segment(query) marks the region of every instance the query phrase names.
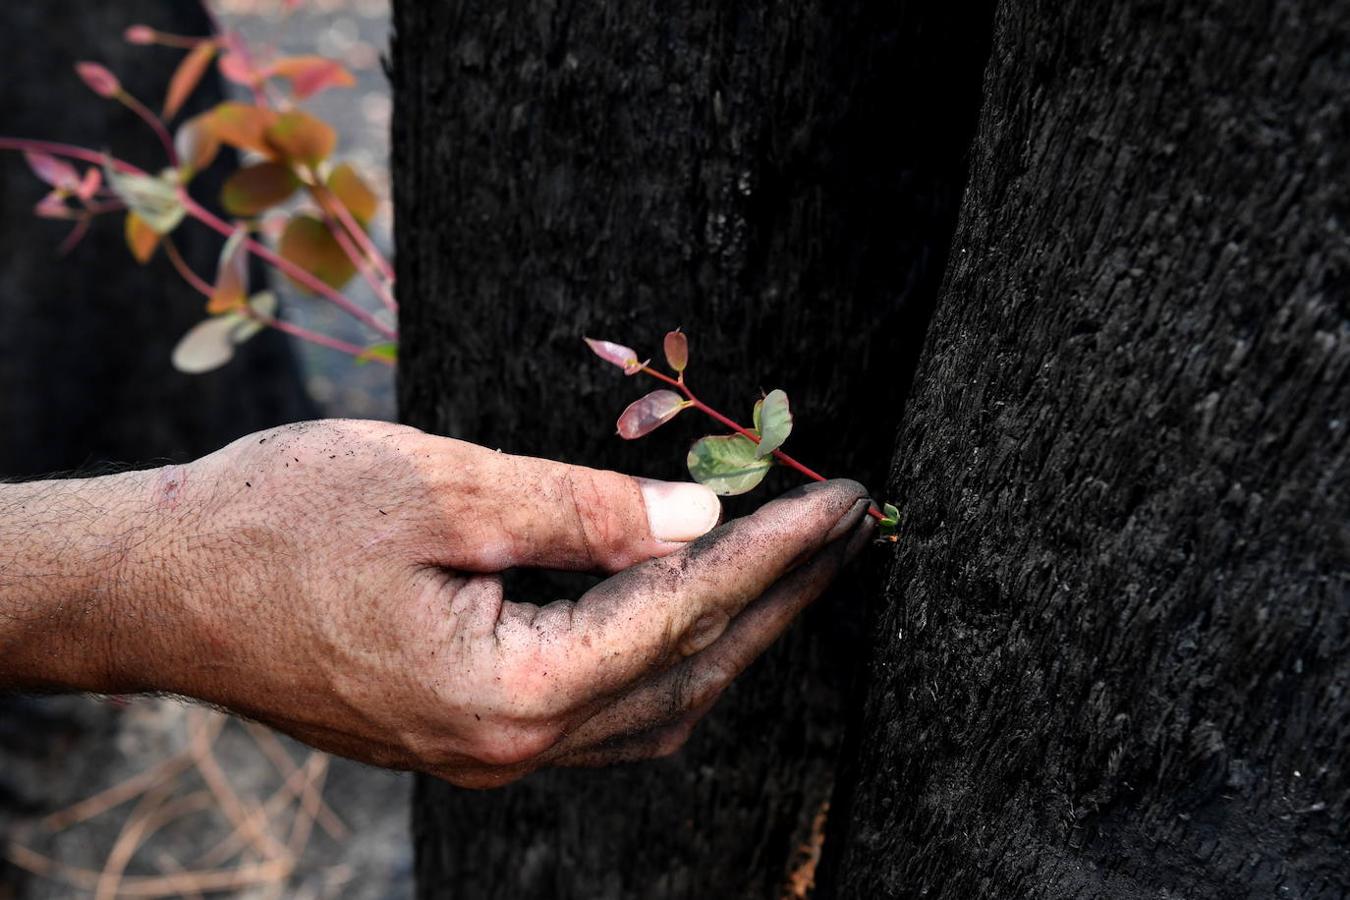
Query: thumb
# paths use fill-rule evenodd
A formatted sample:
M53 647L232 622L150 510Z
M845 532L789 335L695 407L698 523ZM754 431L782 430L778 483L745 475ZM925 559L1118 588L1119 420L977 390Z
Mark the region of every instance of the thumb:
M496 553L491 570L519 566L590 571L616 572L643 561L673 552L715 527L721 516L720 500L711 490L699 484L657 481L530 457L495 454L500 469L495 480L501 486L490 519L504 531L506 560Z

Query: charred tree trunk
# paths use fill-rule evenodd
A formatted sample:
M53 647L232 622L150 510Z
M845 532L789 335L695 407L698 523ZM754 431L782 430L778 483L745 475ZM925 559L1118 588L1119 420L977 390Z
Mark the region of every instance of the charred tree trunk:
M394 169L402 335L400 402L408 423L507 450L679 479L693 420L633 445L613 437L614 416L645 387L623 381L584 350L583 333L655 349L663 332L680 325L692 336L691 382L746 417L759 389L786 388L798 416L792 449L827 471L878 483L956 217L991 18L987 2L959 11L881 2L686 4L429 3L396 1ZM828 599L739 682L677 759L605 771L541 773L505 790L479 794L419 781L414 828L424 896L535 898L778 896L831 791L845 704L863 620L862 593L845 590Z
M903 423L890 481L906 515L875 642L856 754L827 852L842 856L837 894L848 897L1344 897L1350 894L1350 695L1350 478L1346 437L1350 427L1350 112L1350 6L1303 0L1273 2L1075 3L1007 0L1000 4L970 182L944 286Z

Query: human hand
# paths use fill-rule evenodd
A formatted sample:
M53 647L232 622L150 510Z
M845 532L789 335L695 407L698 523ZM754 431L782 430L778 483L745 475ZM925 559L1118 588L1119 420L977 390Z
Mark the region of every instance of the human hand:
M128 614L110 637L112 690L162 690L200 698L267 723L320 748L375 764L426 771L463 786L493 787L548 765L593 765L672 753L730 682L816 597L871 531L864 488L840 481L808 486L705 535L721 512L715 496L699 485L644 482L627 476L501 453L385 423L328 420L254 434L189 465L150 472L140 482L150 512L120 571ZM576 600L537 605L504 600L499 571L519 566L617 573Z

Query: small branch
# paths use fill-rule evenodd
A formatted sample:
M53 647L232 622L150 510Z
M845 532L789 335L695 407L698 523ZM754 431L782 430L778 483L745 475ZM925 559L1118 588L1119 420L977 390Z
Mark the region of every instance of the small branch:
M330 216L326 216L325 219L335 239L344 252L357 268L380 301L392 312L397 312L397 302L384 284L372 269L370 260L361 253L345 232L344 227Z
M168 157L170 165L175 169L180 165L173 140L162 120L136 98L125 90L118 90L117 99L133 112L149 126L159 139Z
M396 277L392 266L379 250L367 233L355 219L339 197L315 179L314 191L316 200L321 206L326 208L325 199L331 203L332 211L385 279L391 284L395 283Z
M357 357L361 357L365 352L365 348L323 334L278 318L260 316L250 307L246 307L245 315L263 324L305 341ZM215 291L211 285L191 271L172 243L165 239L166 251L181 276L195 289L209 299ZM379 356L378 361L392 365L389 360Z
M195 289L207 297L211 297L214 291L212 285L196 274L185 261L172 241L169 235L165 235L162 239L166 254L179 274Z
M312 291L324 297L387 339L397 340L397 332L379 321L370 313L307 271L280 256L250 237L245 237L245 246L255 255L272 265ZM185 191L180 191L180 197L189 215L226 237L234 234L234 229L192 199Z
M156 30L154 34L154 44L180 49L190 50L207 41L212 39L208 37L194 37L164 32Z
M397 340L397 331L383 324L370 313L310 273L280 256L250 237L245 239L245 245L252 253L312 291L327 299L388 340ZM120 160L77 146L56 142L0 137L0 150L10 150L40 152L82 160L98 165L106 163L119 172L137 175L147 175L140 168ZM180 199L188 215L228 238L235 231L232 227L197 203L185 190L180 189Z
M359 358L365 356L366 348L334 338L281 319L260 317L255 314L252 317L269 326L300 339ZM367 358L393 367L394 362L386 358L373 355Z
M684 382L682 376L678 379L670 377L644 364L641 371L676 388L697 408L718 422L758 444L760 440L758 435L701 401ZM782 463L814 481L826 481L825 477L780 450L773 450L772 455ZM886 517L873 505L868 508L868 514L880 521Z
M129 163L86 148L60 142L4 137L0 137L0 150L13 150L23 152L39 152L81 160L100 167L107 162L115 171L127 174L140 175L148 175L145 171Z
M387 287L371 269L372 259L366 254L361 253L353 243L347 228L334 217L339 210L350 219L350 215L341 201L318 184L316 173L311 170L306 173L309 180L305 188L324 213L325 224L347 257L361 274L374 293L391 312L397 312L397 303ZM330 211L328 200L332 200L334 209ZM353 225L360 231L359 225L353 221Z

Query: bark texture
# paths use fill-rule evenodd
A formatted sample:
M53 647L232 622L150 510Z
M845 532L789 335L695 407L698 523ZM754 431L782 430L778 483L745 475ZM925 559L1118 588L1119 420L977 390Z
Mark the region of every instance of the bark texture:
M7 432L0 446L0 474L30 477L95 462L192 458L253 430L313 415L284 337L273 332L257 336L224 368L200 377L174 372L168 358L179 337L205 316L202 297L183 282L161 252L145 268L135 264L125 246L121 215L102 216L72 254L60 259L56 250L71 224L34 218L31 209L46 191L17 153L0 154L0 244L6 253L0 275L0 420ZM152 0L102 4L10 3L0 10L5 89L0 94L0 132L13 136L63 141L109 151L154 172L164 166L163 152L153 134L128 109L95 95L74 75L74 61L100 61L117 73L127 90L157 109L182 51L126 44L121 35L127 25L139 22L180 34L207 34L207 22L197 4ZM213 279L220 237L187 221L173 235L184 256L199 274ZM194 182L193 193L213 206L232 153ZM221 97L222 86L207 86L186 112L193 114Z
M662 333L680 325L692 336L691 382L710 402L746 419L759 389L786 388L798 417L790 448L829 473L879 481L955 218L986 45L989 3L954 11L875 1L706 4L436 3L396 2L394 168L402 335L400 401L406 422L500 448L658 477L681 477L688 440L713 429L687 415L651 438L625 445L612 432L622 406L646 389L589 356L581 335L612 339L657 353ZM428 896L530 898L777 896L831 789L847 691L861 637L862 596L846 590L827 600L739 682L677 759L613 770L540 774L504 791L476 795L421 781L414 824L421 894Z
M836 894L847 897L1343 897L1350 893L1350 781L1350 521L1350 408L1350 201L1345 174L1350 163L1350 7L1310 1L1107 3L1004 0L999 9L970 183L941 296L901 430L890 484L904 511L903 533L875 638L853 786L831 852L843 854Z

